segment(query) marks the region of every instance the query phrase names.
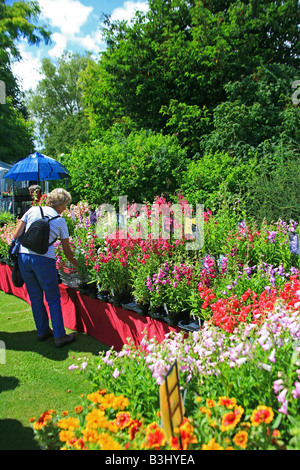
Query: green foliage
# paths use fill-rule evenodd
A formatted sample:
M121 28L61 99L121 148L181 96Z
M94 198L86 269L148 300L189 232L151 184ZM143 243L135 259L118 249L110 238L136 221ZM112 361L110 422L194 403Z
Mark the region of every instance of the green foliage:
M144 130L140 131L132 131L127 137L120 126L115 126L106 132L102 139L83 145L64 158L63 162L70 172L72 185L71 189L74 196L74 201L81 199L88 200L90 204L98 206L103 203L117 203L119 196L128 196L128 202L134 201L140 203L147 201L153 202L154 198L157 194L173 194L180 180L185 161L185 151L180 148L175 138Z
M13 223L15 218L14 217L10 212L7 212L0 210L0 226L11 223Z
M0 105L0 150L1 160L7 162L14 162L30 153L33 148L33 128L32 124L28 119L28 114L24 104L24 98L18 86L17 81L12 72L11 65L12 60L16 60L20 59L20 55L17 44L21 38L26 38L29 44L39 44L43 39L47 44L50 38L50 34L45 27L36 25L40 10L38 3L34 1L28 3L19 1L13 3L13 5L8 5L5 0L0 0L0 79L5 83L6 95L6 103Z
M32 152L33 146L33 123L26 120L21 112L14 106L10 97L6 97L6 103L1 105L0 106L0 150L1 160L8 163L17 161L18 159L22 158Z
M45 76L39 83L36 90L30 94L28 105L32 116L36 123L39 137L44 146L46 153L52 156L59 156L60 154L69 152L74 145L79 145L88 140L89 130L89 125L83 107L81 90L78 83L80 79L80 72L85 69L90 61L90 53L83 56L78 54L66 53L55 63L48 59L42 61L41 73Z
M206 154L200 159L196 161L190 161L187 166L187 170L183 173L182 192L191 204L204 204L206 208L213 210L217 205L219 199L220 189L226 187L227 194L239 194L248 184L252 179L256 171L257 160L253 159L247 163L239 162L237 158L229 155L228 153L217 152L213 154Z
M249 184L249 188L247 196L247 203L248 209L255 217L259 222L265 218L269 223L277 220L281 218L285 220L291 220L289 219L299 220L300 216L300 196L299 192L300 170L300 157L292 160L280 163L271 173L264 171L260 174Z
M227 100L222 102L214 109L213 120L213 130L203 138L205 143L205 151L210 152L221 151L225 149L232 155L247 159L253 155L261 159L265 158L267 154L274 153L274 149L280 141L299 152L299 128L295 124L299 116L299 111L296 106L292 106L291 93L291 85L297 77L297 69L279 64L274 64L266 66L259 67L256 72L237 81L227 83L224 87L227 94ZM271 151L266 153L266 145L271 146Z
M145 14L137 13L132 22L120 22L105 18L103 33L108 49L102 54L99 62L87 69L83 75L84 88L83 95L96 137L104 129L110 127L115 120L127 115L141 127L161 130L166 124L166 116L159 110L166 109L174 102L183 103L185 107L196 106L201 110L206 109L211 111L227 99L225 84L238 82L250 76L263 64L283 64L287 67L297 68L299 61L297 53L297 18L300 14L297 0L287 0L282 4L269 0L261 2L211 2L176 0L154 0L149 2L149 11Z

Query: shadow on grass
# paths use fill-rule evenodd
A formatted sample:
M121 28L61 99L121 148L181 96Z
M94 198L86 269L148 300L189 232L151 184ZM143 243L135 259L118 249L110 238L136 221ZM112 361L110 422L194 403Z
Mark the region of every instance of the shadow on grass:
M34 434L32 429L28 427L24 427L18 420L10 419L0 420L0 450L41 450L38 444L34 438Z
M68 352L69 350L80 353L83 352L98 355L100 351L109 349L110 348L97 340L83 333L75 332L75 341L60 348L55 348L53 337L48 338L44 341L38 341L36 331L10 332L0 331L0 340L4 341L6 350L23 351L30 351L38 353L41 355L50 359L59 361L64 360L68 357Z

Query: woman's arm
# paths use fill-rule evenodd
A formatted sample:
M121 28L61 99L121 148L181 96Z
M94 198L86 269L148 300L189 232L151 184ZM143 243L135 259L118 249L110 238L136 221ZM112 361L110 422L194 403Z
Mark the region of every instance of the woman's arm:
M61 239L61 240L63 251L66 257L73 265L77 267L78 265L78 261L77 261L71 248L69 242L69 238L65 239Z
M17 227L13 235L13 239L16 239L23 234L24 231L26 226L26 223L20 220L18 223Z

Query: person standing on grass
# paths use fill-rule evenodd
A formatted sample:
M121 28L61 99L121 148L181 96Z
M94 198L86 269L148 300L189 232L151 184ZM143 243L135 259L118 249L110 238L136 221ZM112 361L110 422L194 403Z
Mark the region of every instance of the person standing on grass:
M69 234L66 222L63 217L59 217L50 222L49 248L47 252L42 255L26 248L21 245L18 257L19 268L27 289L31 303L31 306L39 340L42 341L50 336L54 335L54 346L60 347L71 342L75 339L75 334L66 334L64 327L62 313L61 302L55 256L55 250L53 242L56 238L60 238L65 257L75 266L79 265L70 246L69 241ZM71 201L71 194L62 188L57 188L47 195L46 204L43 208L44 215L50 219L61 215ZM20 220L12 238L16 239L26 231L34 221L38 220L41 216L39 206L33 206L26 212ZM49 320L44 302L44 294L49 307L53 331L49 328Z

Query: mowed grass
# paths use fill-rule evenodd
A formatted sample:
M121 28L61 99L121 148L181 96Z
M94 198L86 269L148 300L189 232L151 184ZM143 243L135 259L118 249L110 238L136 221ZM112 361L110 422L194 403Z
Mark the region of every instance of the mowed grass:
M76 333L76 340L72 343L61 348L55 348L51 337L42 342L38 341L34 322L30 306L24 301L12 295L6 294L0 291L0 341L4 342L5 347L0 343L0 403L0 450L38 450L39 448L33 437L33 432L28 421L32 417L38 418L41 413L48 409L54 409L59 413L68 409L71 413L80 400L80 394L89 392L90 388L83 375L68 370L68 366L76 362L78 358L91 357L99 354L99 351L109 348L93 338L82 333Z

